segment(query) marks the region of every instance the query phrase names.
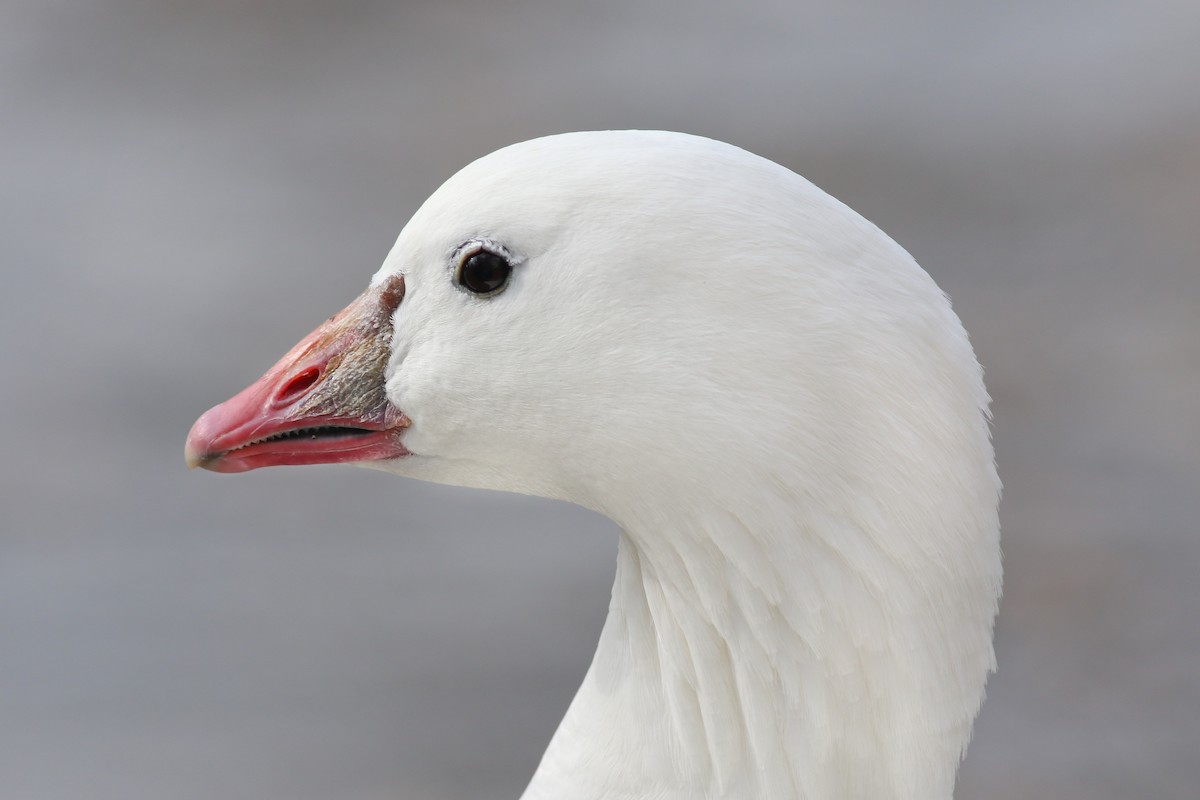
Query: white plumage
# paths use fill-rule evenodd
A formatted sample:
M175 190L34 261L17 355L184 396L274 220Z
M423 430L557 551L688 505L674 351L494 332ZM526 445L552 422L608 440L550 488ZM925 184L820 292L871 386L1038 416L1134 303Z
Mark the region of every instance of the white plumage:
M948 798L993 659L991 638L1001 576L996 506L999 490L989 439L986 392L967 337L943 293L904 250L863 218L789 170L729 145L670 132L602 132L554 136L508 147L471 164L444 184L411 219L372 284L377 292L402 273L404 295L393 316L386 377L386 399L411 422L403 431L404 457L370 462L404 476L567 499L610 516L622 529L612 604L594 662L524 796L527 800ZM503 293L479 298L454 283L455 258L472 242L505 252L515 267Z

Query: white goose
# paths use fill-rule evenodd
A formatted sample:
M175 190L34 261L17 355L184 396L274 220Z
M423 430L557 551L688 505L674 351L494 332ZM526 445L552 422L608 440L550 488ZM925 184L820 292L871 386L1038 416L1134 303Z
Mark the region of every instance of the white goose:
M421 479L562 498L609 515L622 531L611 608L593 664L524 795L525 800L948 798L993 663L992 630L1001 582L996 479L980 367L946 297L905 251L870 223L796 174L735 147L697 137L661 132L599 132L554 136L508 147L470 164L441 187L411 219L365 294L303 341L257 383L198 419L187 442L188 463L230 473L268 465L354 461Z

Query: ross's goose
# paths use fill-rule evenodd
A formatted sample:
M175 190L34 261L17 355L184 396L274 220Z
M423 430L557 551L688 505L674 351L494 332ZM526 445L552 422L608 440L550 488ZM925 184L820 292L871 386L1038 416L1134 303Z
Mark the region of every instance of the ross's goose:
M527 800L948 798L993 663L992 630L1001 581L996 478L981 370L949 301L909 254L869 222L795 173L733 146L683 134L633 131L566 134L513 145L472 163L446 182L409 221L365 294L310 335L251 387L200 417L187 439L187 463L226 473L282 464L364 462L408 477L566 499L606 514L620 526L619 556L610 612L593 663L524 796Z

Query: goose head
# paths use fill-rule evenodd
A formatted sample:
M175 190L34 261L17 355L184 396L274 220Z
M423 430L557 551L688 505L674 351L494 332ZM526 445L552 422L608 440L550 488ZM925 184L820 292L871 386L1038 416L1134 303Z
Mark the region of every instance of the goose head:
M993 658L990 639L1000 580L995 478L982 377L964 332L943 294L902 248L854 212L780 165L709 139L652 131L558 135L504 148L467 166L435 192L410 220L364 294L309 335L257 382L199 418L186 441L188 464L231 473L269 465L353 462L421 479L561 498L605 513L621 527L621 547L612 609L592 668L527 792L526 797L948 797Z

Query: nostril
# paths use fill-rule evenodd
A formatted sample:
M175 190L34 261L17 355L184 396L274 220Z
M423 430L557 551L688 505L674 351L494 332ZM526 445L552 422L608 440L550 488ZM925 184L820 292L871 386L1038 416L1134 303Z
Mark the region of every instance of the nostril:
M320 378L320 370L316 367L311 367L298 373L285 382L275 396L275 402L280 403L290 403L310 389Z

